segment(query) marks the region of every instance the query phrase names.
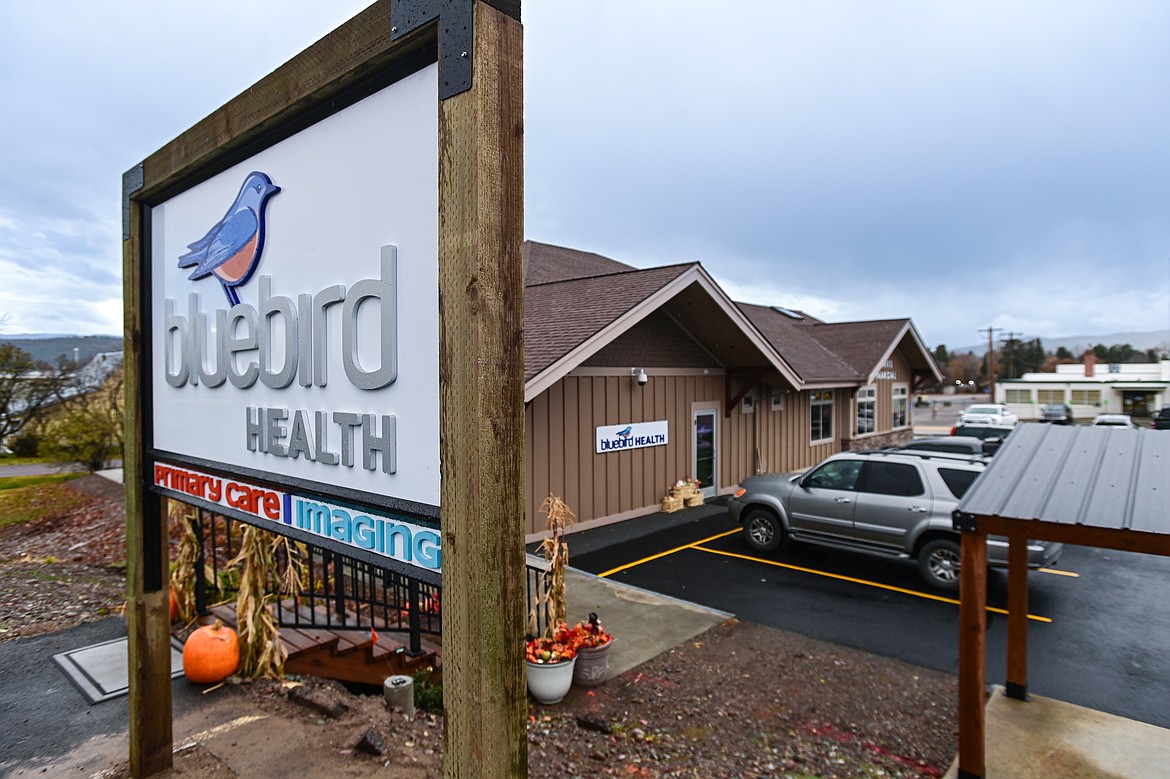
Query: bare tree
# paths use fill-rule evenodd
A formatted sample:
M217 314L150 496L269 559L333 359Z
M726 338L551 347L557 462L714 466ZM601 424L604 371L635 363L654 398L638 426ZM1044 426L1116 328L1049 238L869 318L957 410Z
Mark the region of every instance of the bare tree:
M11 344L0 344L0 444L21 432L26 426L40 417L47 407L61 400L64 392L75 374L74 365L63 361L56 369L43 365L39 366L27 352Z

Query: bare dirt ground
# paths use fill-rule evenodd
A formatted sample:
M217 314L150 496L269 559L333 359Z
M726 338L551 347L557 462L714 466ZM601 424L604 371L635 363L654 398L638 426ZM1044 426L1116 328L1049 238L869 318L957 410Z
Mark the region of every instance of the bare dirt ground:
M957 749L955 677L789 633L731 620L592 690L573 689L566 701L550 707L529 702L528 776L543 779L595 776L648 777L939 777L945 772ZM223 687L207 695L213 704L186 719L177 716L175 767L162 777L213 777L310 775L425 779L442 776L442 717L419 712L412 720L386 708L380 695L361 694L333 682L310 677ZM83 509L0 532L0 642L56 630L113 613L123 601L121 488L88 476L70 484L90 497ZM358 742L372 729L384 752L364 752ZM327 702L335 716L295 701L297 697ZM127 776L125 763L103 772L104 777Z

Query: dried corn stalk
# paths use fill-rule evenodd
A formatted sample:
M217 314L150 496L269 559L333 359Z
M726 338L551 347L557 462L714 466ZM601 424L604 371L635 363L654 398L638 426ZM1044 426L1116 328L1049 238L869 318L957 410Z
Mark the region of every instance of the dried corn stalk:
M269 538L270 533L248 524L243 531L240 552L228 565L243 565L237 600L237 629L241 648L240 675L248 678L283 678L283 667L287 652L282 643L278 625L268 604L277 596L269 593L268 582L276 579L276 567L273 553L274 545Z
M541 543L538 549L548 563L548 569L542 574L543 584L543 595L536 596L529 614L529 633L535 636L539 624L538 615L542 611L549 615L543 637L552 640L555 624L567 622L567 609L564 576L568 561L568 548L563 539L566 529L575 524L575 514L560 498L550 494L542 503L540 509L547 517L546 526L550 533Z
M189 624L195 620L195 574L200 551L200 542L194 528L194 523L198 511L196 507L173 500L167 500L167 511L169 522L177 528L179 533L179 542L176 554L176 559L171 572L170 587L176 602L178 617L182 622Z

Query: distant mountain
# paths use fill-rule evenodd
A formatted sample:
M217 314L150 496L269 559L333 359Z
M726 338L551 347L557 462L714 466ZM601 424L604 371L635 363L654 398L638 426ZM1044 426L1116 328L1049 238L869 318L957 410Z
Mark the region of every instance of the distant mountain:
M1030 341L1039 337L1045 350L1053 352L1062 347L1068 349L1074 356L1078 356L1093 346L1097 345L1110 346L1127 344L1140 351L1157 348L1170 350L1170 330L1158 330L1142 332L1126 332L1103 335L1086 335L1067 337L1055 337L1024 335L1019 338L1023 341ZM971 352L982 356L987 350L987 343L953 348L948 347L948 352L961 353Z
M88 363L95 355L106 352L120 352L123 348L123 339L119 336L88 336L33 334L31 335L0 335L0 344L9 343L29 353L35 360L55 365L62 356L71 361L75 359L81 363Z

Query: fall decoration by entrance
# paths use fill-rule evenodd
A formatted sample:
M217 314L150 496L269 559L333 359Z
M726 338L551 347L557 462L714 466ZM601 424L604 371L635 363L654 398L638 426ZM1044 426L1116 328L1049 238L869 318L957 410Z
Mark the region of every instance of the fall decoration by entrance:
M192 632L185 642L182 655L184 673L190 681L202 684L216 684L236 672L241 657L237 633L217 619L213 625L203 626Z
M573 630L577 644L577 660L574 671L573 683L583 687L596 687L606 680L609 670L609 656L614 640L613 636L606 631L599 621L598 615L594 612L589 614L587 622L578 622Z
M171 499L167 499L167 513L171 528L172 537L177 531L179 541L175 560L171 565L170 588L173 607L171 621L180 620L187 625L195 620L195 575L200 553L200 543L195 530L195 520L198 515L199 508Z
M542 593L535 596L529 615L529 637L526 643L528 689L533 698L542 703L555 703L563 699L571 686L577 646L576 633L567 627L567 610L564 575L568 560L568 548L563 539L565 530L575 522L574 512L559 498L551 494L543 502L540 509L547 517L546 525L550 533L542 542L539 548L547 563L547 568L542 574ZM537 636L541 612L547 618L544 632Z
M274 551L284 543L289 562L280 579L279 590L284 591L300 579L294 560L297 559L294 541L247 524L242 534L240 551L229 565L243 565L237 597L237 623L240 635L241 653L240 674L248 678L283 678L283 668L287 653L281 641L279 628L269 604L279 596L269 592L268 583L278 578Z

